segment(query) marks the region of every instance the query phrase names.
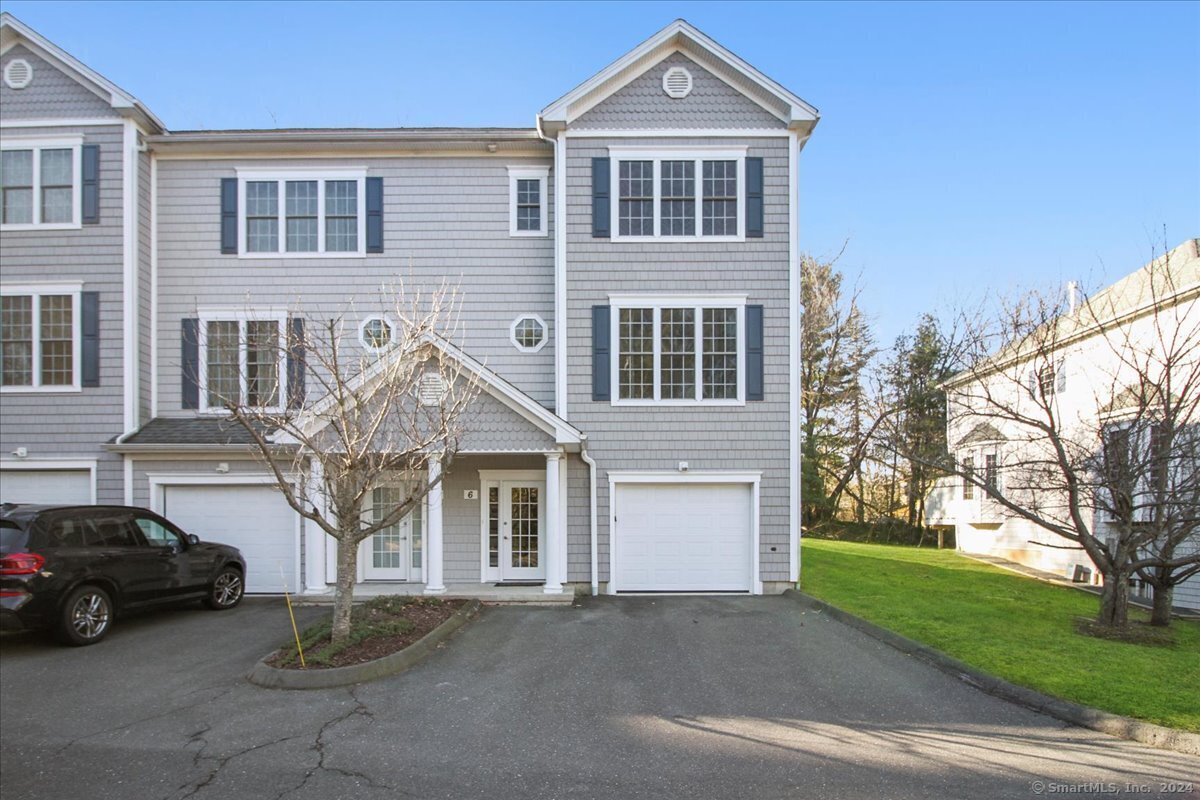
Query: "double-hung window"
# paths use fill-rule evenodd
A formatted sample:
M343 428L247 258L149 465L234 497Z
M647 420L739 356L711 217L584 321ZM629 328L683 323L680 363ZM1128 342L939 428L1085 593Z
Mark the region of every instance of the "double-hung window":
M511 236L546 236L548 231L547 224L547 207L549 167L533 166L509 166L508 170L509 182L509 231Z
M81 201L82 137L70 137L61 139L5 140L0 151L0 227L7 229L43 228L54 229L77 228L81 226Z
M366 175L363 169L340 170L332 169L315 172L310 170L270 172L239 170L239 253L245 257L276 257L357 256L365 254L366 218L364 212Z
M731 148L687 150L610 147L609 151L614 182L611 213L615 223L613 235L615 239L742 241L745 235L741 222L745 217L746 190L745 171L746 148Z
M5 391L74 391L80 388L80 291L77 285L35 287L5 287L0 297L0 387Z
M286 314L266 313L227 313L213 312L200 318L200 393L202 410L216 411L232 404L268 409L280 409L286 394Z
M745 297L650 297L613 295L611 299L613 320L611 348L616 357L612 362L612 381L616 388L613 404L743 404L745 397Z

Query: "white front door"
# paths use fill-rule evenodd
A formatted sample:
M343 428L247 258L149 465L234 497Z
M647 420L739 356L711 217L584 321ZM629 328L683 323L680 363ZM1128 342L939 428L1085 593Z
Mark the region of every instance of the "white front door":
M546 572L543 555L544 529L544 482L528 481L501 481L499 485L499 563L501 580L531 580L544 579Z
M398 522L370 536L364 543L364 577L368 580L420 580L423 531L423 502ZM373 490L367 516L371 522L381 521L406 498L405 490L398 486L381 486Z

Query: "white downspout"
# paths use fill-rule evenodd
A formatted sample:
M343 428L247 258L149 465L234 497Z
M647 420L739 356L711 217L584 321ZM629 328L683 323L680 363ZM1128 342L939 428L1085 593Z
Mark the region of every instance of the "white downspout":
M589 485L590 495L589 499L590 513L590 550L591 572L591 591L592 597L598 595L598 543L597 500L596 463L587 452L588 438L584 434L581 438L580 458L589 466Z

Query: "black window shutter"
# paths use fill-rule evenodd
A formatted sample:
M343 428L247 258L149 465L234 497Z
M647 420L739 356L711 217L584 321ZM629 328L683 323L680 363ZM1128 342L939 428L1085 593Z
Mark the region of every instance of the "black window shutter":
M593 400L602 401L611 400L610 375L610 328L611 308L606 305L594 305L592 309L592 366Z
M305 363L306 359L304 329L304 319L300 317L294 317L289 320L289 339L287 355L287 408L292 409L298 409L303 406L305 395Z
M610 199L611 186L610 167L610 160L606 157L592 158L592 224L592 237L597 238L607 238L611 236L611 229L610 218L611 214Z
M751 157L746 159L746 236L752 238L762 238L764 234L763 167L763 159L759 157Z
M99 145L83 145L82 150L82 224L98 224L100 220L99 213Z
M95 387L100 385L99 356L99 292L81 292L81 352L80 356L81 372L81 384L85 387Z
M181 339L181 404L184 409L199 409L199 320L195 318L182 318Z
M368 177L366 181L366 249L367 253L384 253L383 240L383 179L379 177Z
M763 305L747 305L746 310L746 355L747 359L746 374L746 389L748 401L760 401L764 399L764 369L763 346L764 337L763 320Z
M221 208L220 246L222 254L236 254L238 250L237 234L238 194L238 183L236 178L221 178L220 196Z

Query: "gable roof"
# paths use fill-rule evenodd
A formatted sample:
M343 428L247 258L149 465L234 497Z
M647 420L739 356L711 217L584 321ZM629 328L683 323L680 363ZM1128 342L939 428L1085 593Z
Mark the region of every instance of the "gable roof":
M540 127L547 132L554 132L561 129L673 53L683 53L772 113L806 138L820 119L817 109L682 19L677 19L587 80L543 109L538 116Z
M134 119L150 132L155 133L166 131L166 127L142 102L47 39L6 11L0 14L0 53L5 53L18 44L24 44L106 101L122 116Z

